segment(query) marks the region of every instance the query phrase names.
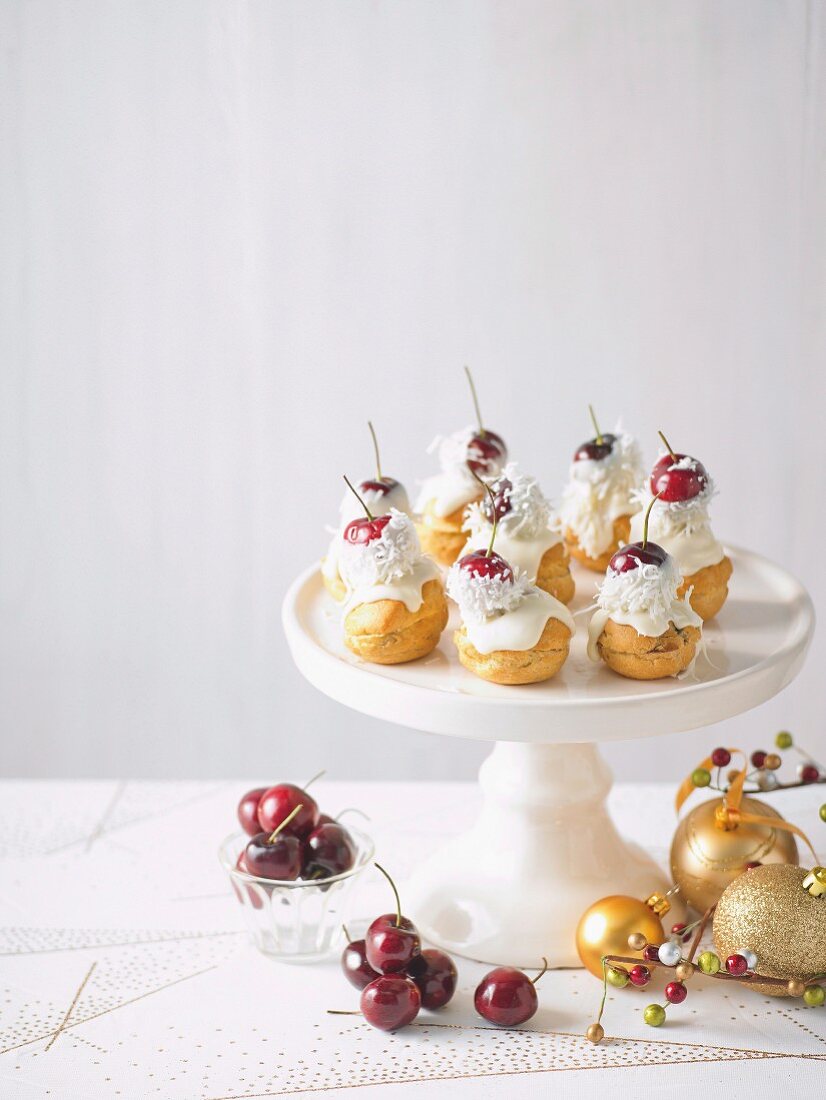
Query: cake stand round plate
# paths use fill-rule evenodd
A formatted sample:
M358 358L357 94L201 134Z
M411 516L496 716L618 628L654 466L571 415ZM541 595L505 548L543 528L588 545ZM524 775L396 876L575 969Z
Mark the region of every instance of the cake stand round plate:
M480 773L484 803L477 823L422 864L406 888L406 907L426 937L459 954L494 963L534 966L543 955L555 966L578 965L573 936L579 916L592 901L614 892L643 897L668 884L648 856L619 837L604 804L612 779L595 743L680 731L709 725L757 706L784 688L800 670L815 625L809 594L785 570L760 556L743 550L729 550L734 568L730 595L719 619L704 628L705 649L690 677L651 682L629 681L590 661L586 652L587 619L598 576L576 568L577 595L571 606L578 624L569 659L557 677L543 684L517 687L487 684L460 666L452 640L456 609L436 651L420 661L398 666L370 666L351 655L343 645L340 609L325 590L318 566L299 575L285 597L282 621L293 657L302 674L327 696L366 715L428 732L497 742Z

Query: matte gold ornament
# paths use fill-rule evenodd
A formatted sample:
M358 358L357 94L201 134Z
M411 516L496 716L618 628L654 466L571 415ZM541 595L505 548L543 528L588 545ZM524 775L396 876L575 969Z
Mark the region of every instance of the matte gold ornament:
M666 939L660 917L642 900L624 895L612 895L599 900L587 909L579 921L576 934L577 951L584 966L601 981L603 976L602 956L607 955L642 955L629 947L629 937L635 933L640 933L648 943L659 945Z
M792 982L809 979L826 971L826 898L814 897L802 886L810 871L796 865L768 864L752 870L733 881L721 896L713 920L713 935L718 952L723 958L746 947L757 954L757 979L748 982L750 988L775 996L790 996ZM771 986L758 981L761 974L786 980L788 986Z
M672 874L684 900L699 912L703 912L717 901L727 886L743 872L747 863L756 862L767 864L797 864L798 850L793 836L790 832L767 825L741 821L732 827L719 812L723 805L721 798L701 803L685 816L679 824L672 841L670 861ZM771 806L754 798L743 797L740 809L744 813L784 820Z

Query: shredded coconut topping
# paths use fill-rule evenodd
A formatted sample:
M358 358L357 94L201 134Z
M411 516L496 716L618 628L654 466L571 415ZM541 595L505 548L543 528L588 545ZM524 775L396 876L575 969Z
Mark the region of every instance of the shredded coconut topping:
M569 481L564 491L560 513L562 521L576 535L581 547L589 556L596 557L605 551L613 539L613 521L620 516L630 514L637 510L635 493L643 477L641 452L638 443L618 425L615 431L617 438L610 454L603 459L578 461L572 464Z
M512 508L498 522L498 528L509 536L526 540L538 538L549 529L551 514L551 503L543 494L535 478L519 473L517 463L509 463L497 480L506 479L511 482L511 487L504 494ZM491 525L484 513L482 501L469 506L465 515L464 529L476 536L490 530ZM495 494L497 489L496 483L488 482Z
M471 424L447 436L437 436L428 447L428 453L436 452L441 470L446 474L456 474L467 478L472 484L476 484L473 475L468 466L468 448L472 438L478 433L478 429ZM501 471L501 467L491 458L487 464L489 475L497 476Z
M481 576L461 568L457 561L448 571L446 587L447 593L459 606L463 620L478 624L516 609L535 588L530 581L527 573L512 567L513 579L506 579L501 576Z
M700 494L687 500L670 502L658 499L653 506L650 519L651 535L655 542L658 534L664 537L672 537L682 535L690 535L710 528L710 520L707 508L717 491L713 480L708 476L707 484ZM653 497L647 482L644 488L635 490L632 495L634 501L643 512L647 509ZM680 463L681 468L687 468Z
M421 559L422 555L419 540L414 525L408 516L394 508L390 508L390 521L384 527L379 537L366 544L353 544L341 539L339 566L341 576L348 588L353 589L376 584L384 584L409 574Z
M598 588L597 602L600 607L610 613L635 614L644 613L655 619L669 617L674 602L678 602L677 592L682 580L681 576L671 556L667 556L662 566L643 564L626 572L618 573L609 568L604 579Z

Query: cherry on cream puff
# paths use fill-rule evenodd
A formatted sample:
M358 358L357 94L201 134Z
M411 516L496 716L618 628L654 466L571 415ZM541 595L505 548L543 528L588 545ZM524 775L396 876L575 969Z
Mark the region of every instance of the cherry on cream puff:
M651 538L664 548L674 560L681 577L678 596L688 593L692 608L705 620L715 617L725 603L728 593L728 583L732 573L732 563L712 531L708 511L709 504L715 493L714 483L703 464L691 456L675 453L661 433L666 449L655 464L646 488L637 494L637 498L646 509L655 498L649 524ZM631 524L631 534L638 537L642 525L638 516Z
M322 578L326 588L337 601L345 599L346 587L339 570L339 560L343 533L349 522L361 515L360 500L372 511L381 514L387 514L392 508L409 515L412 511L405 487L395 479L383 475L381 470L380 455L376 434L372 424L368 421L375 454L376 472L375 477L362 480L358 485L359 500L355 500L351 492L346 490L339 509L339 521L321 565Z
M528 580L566 604L574 597L575 585L570 570L569 557L558 522L552 514L550 503L543 495L536 479L519 473L515 463L509 463L499 477L489 483L491 494L468 507L465 514L464 529L470 533L462 554L469 554L475 546L486 545L492 536L494 519L497 524L497 550L505 560L527 575Z
M642 479L642 465L639 447L635 439L618 428L612 433L601 433L591 406L589 410L595 429L595 437L581 445L574 454L569 481L564 491L560 513L570 554L586 567L597 572L605 571L614 552L628 540L632 515L640 509L634 494Z
M408 516L394 508L384 515L374 516L364 504L365 516L351 521L343 530L338 561L341 577L346 587L343 625L345 645L356 655L371 663L399 664L425 656L435 648L448 619L447 605L438 568L433 561L422 555L414 525Z
M416 506L418 532L423 550L444 566L449 566L457 559L466 541L463 526L465 508L483 497L477 474L488 478L498 476L507 460L507 449L501 436L482 425L475 389L470 371L465 367L478 420L478 427L469 426L446 437L437 437L429 450L438 450L440 473L425 480L422 484Z
M497 526L494 521L489 547L464 555L448 572L447 591L459 606L463 625L453 634L459 658L463 666L483 679L496 683L512 685L533 683L549 679L558 672L566 660L575 627L571 614L559 600L530 582L526 573L511 565L493 549Z
M692 608L687 598L678 595L681 577L673 558L660 546L648 540L648 512L642 541L625 546L614 554L598 591L597 608L589 624L588 653L592 660L602 660L614 671L626 677L639 680L650 680L679 675L692 665L702 634L702 619Z

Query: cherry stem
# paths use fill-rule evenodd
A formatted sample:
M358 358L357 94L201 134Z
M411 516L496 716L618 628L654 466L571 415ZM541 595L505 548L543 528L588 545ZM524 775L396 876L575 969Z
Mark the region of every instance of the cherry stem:
M467 377L471 392L479 429L480 435L485 436L485 430L483 426L477 394L474 382L469 368L466 364L464 368Z
M536 985L539 980L541 979L548 969L548 962L546 958L542 957L543 966L541 971L535 978L531 979L532 984Z
M590 416L596 435L595 440L597 444L601 444L603 439L595 413L592 405L589 403L588 408Z
M342 923L341 927L348 942L352 942L351 937L347 928L346 924Z
M354 807L348 807L338 812L335 818L338 822L342 816L348 813L356 813L363 817L366 821L372 821L371 817L361 809Z
M368 425L372 438L375 455L376 468L377 476L377 480L381 481L382 479L379 448L376 434L371 421L368 421Z
M352 1010L331 1010L326 1010L327 1014L342 1015L352 1015L359 1016L363 1014L360 1011Z
M296 816L303 807L303 803L296 806L279 824L270 835L268 839L268 843L273 843L279 834Z
M349 480L346 475L342 475L347 485L366 512L367 517L370 521L374 521L374 517L367 506L365 502Z
M677 455L664 435L663 431L658 431L658 434L670 455L672 459L676 462L677 461Z
M654 496L648 506L644 519L643 530L642 549L644 550L646 547L648 539L648 534L649 520L651 512L655 503L659 498L662 492L662 490L655 496Z
M495 496L489 484L482 479L472 468L471 473L476 480L483 488L488 495L491 504L492 516L492 531L488 547L485 555L488 559L492 554L498 527L498 521Z
M302 789L305 790L312 784L322 777L326 773L326 769L322 769L307 781Z
M402 918L399 894L393 879L387 871L376 861L374 866L382 873L389 883L394 895L396 907L396 927L400 927Z

